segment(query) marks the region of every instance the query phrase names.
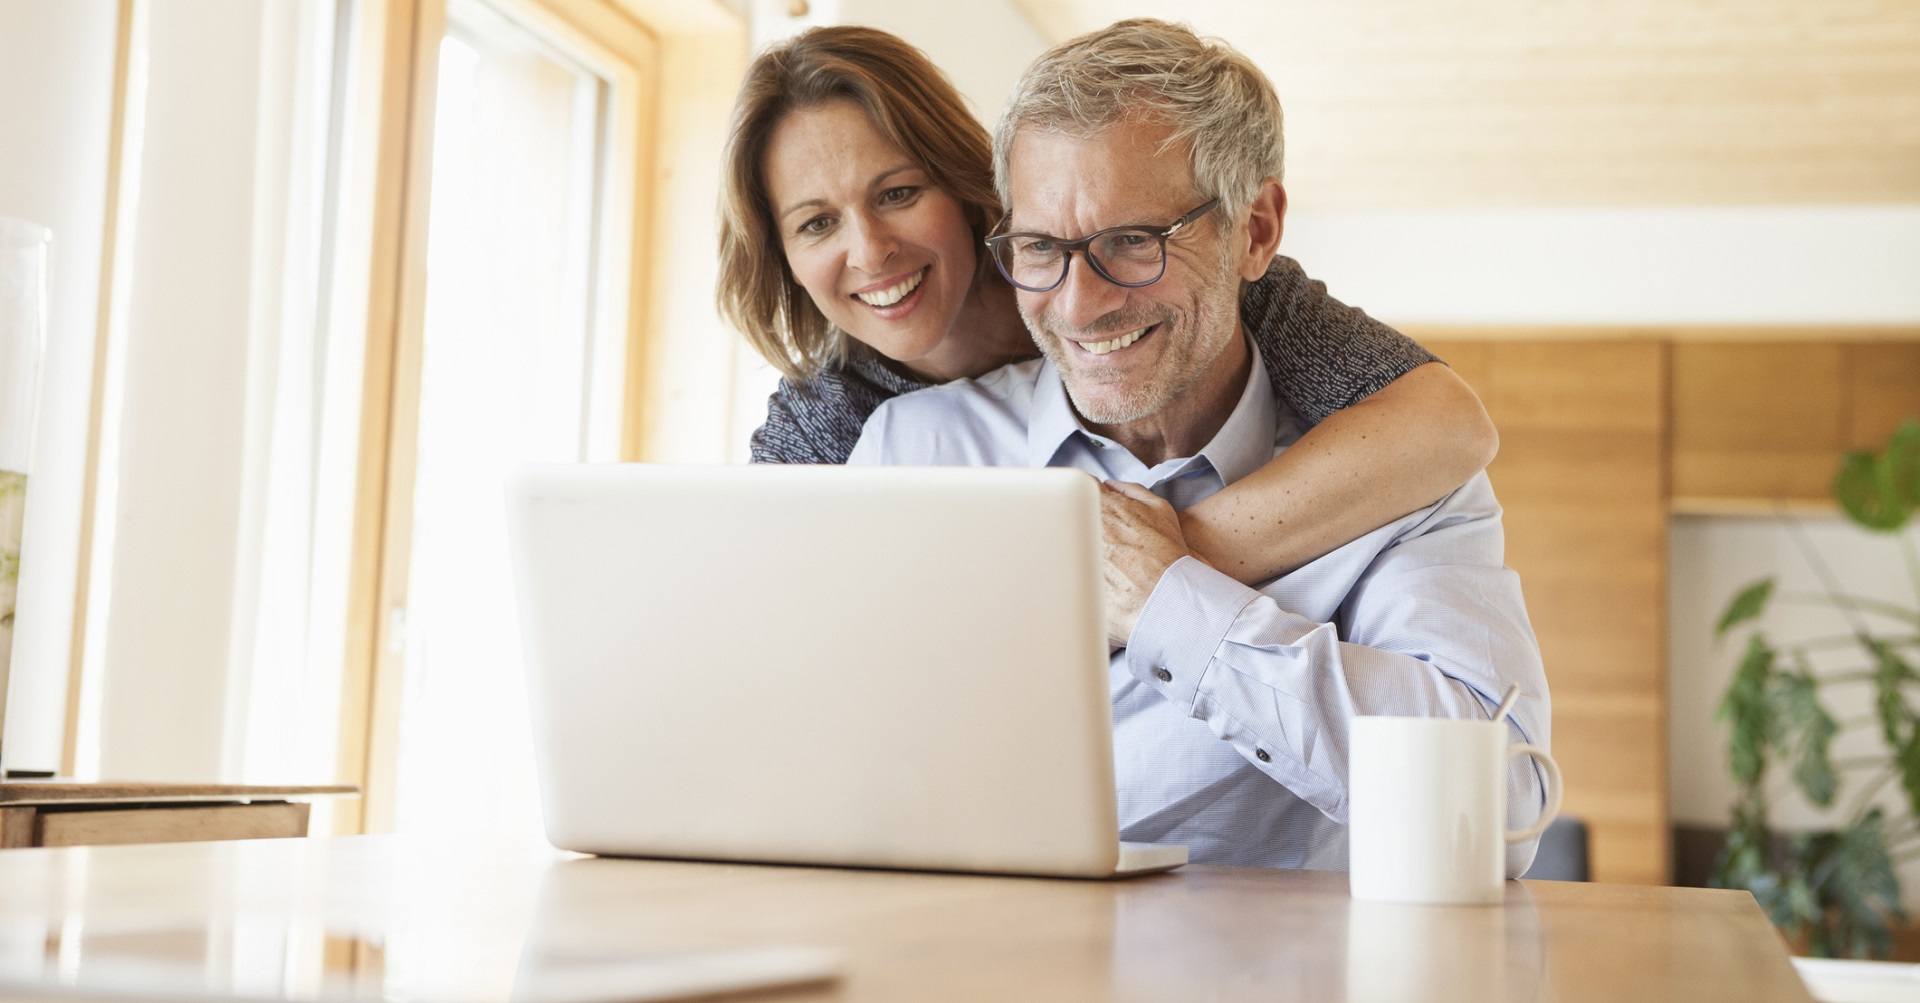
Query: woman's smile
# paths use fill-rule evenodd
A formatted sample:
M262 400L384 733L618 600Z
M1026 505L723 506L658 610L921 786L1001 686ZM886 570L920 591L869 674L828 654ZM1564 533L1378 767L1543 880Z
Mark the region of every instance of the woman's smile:
M849 100L791 110L774 129L762 164L791 273L829 322L847 335L926 378L942 380L969 374L981 346L979 331L956 331L957 322L972 292L977 270L976 242L961 205L876 128L864 110Z
M852 294L853 298L865 305L875 314L885 319L896 319L907 316L921 300L920 294L931 266L924 266L901 277L872 284Z

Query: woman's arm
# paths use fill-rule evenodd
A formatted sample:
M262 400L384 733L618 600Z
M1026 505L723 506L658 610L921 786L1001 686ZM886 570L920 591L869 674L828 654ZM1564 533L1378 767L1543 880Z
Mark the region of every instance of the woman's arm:
M1275 578L1383 525L1438 500L1485 467L1498 450L1498 435L1474 391L1445 365L1433 361L1414 368L1371 395L1329 415L1289 448L1257 471L1181 513L1181 527L1191 548L1212 566L1251 586Z

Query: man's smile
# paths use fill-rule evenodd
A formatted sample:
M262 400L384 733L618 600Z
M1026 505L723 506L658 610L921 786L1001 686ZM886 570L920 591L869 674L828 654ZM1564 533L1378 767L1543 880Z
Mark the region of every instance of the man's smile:
M1156 323L1124 333L1110 339L1095 341L1078 340L1062 338L1074 347L1076 354L1088 357L1107 357L1126 350L1157 332L1164 322Z

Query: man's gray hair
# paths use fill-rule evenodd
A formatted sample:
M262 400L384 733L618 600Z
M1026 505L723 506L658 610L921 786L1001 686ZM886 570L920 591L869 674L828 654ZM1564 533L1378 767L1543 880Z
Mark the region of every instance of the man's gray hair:
M1246 57L1219 39L1203 39L1184 25L1137 17L1061 43L1040 56L1020 78L996 131L993 145L995 182L1001 201L1011 212L1009 158L1014 137L1022 129L1040 129L1086 138L1125 120L1162 122L1173 129L1162 150L1187 144L1197 193L1221 198L1227 219L1236 217L1250 205L1265 177L1282 178L1284 153L1282 107L1268 78Z

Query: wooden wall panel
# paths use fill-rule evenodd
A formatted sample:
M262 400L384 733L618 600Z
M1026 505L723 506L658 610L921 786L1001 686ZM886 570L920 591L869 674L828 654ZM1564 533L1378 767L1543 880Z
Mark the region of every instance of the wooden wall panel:
M1880 446L1902 419L1920 416L1920 330L1780 328L1609 329L1425 328L1415 334L1479 391L1502 435L1501 453L1489 472L1506 511L1507 563L1519 572L1547 667L1554 712L1553 750L1568 778L1567 810L1590 822L1595 877L1606 881L1665 882L1670 871L1667 638L1669 515L1673 511L1766 512L1780 499L1796 505L1827 500L1829 483L1845 449Z
M1554 704L1553 748L1567 775L1569 812L1590 822L1595 877L1604 881L1659 882L1669 877L1666 625L1670 511L1745 511L1769 509L1776 498L1795 503L1823 500L1843 450L1880 445L1902 419L1920 415L1920 332L1906 331L1733 330L1547 331L1423 330L1420 337L1478 390L1501 431L1503 448L1489 472L1506 511L1508 564L1519 572L1546 663Z
M1881 447L1903 419L1920 417L1920 342L1876 341L1848 345L1848 373L1845 399L1846 417L1843 424L1844 444L1849 449Z
M1841 447L1847 347L1838 343L1715 343L1678 343L1673 349L1673 492L1679 498L1823 498Z
M1863 341L1681 341L1673 347L1672 477L1676 505L1685 511L1763 505L1772 500L1817 502L1829 499L1829 487L1842 455L1848 449L1880 446L1903 418L1920 417L1920 342L1878 339Z
M1507 563L1519 573L1548 672L1555 716L1552 748L1568 779L1567 810L1590 825L1593 869L1597 880L1656 884L1668 878L1665 633L1667 537L1665 467L1667 347L1660 339L1548 340L1427 341L1480 393L1502 435L1501 453L1489 472L1506 514Z

